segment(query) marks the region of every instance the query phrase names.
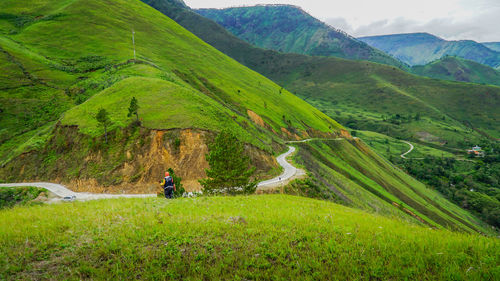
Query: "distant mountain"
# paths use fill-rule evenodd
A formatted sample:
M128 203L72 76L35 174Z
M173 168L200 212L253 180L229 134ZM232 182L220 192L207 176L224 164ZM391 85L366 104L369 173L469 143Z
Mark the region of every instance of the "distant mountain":
M500 52L500 42L489 42L485 43L481 43L485 46L494 51Z
M470 60L496 68L500 66L500 53L489 48L482 44L470 40L456 41L448 41L427 33L412 33L408 34L402 34L366 37L357 38L375 48L382 50L404 62L410 65L424 65L448 55L455 56Z
M411 70L414 74L439 79L455 81L469 82L485 84L498 85L500 86L500 71L494 69L488 66L472 61L456 57L447 56L443 58L430 63L424 66L414 66Z
M200 9L195 12L213 20L241 39L259 47L275 50L282 52L303 54L317 56L331 56L351 59L372 61L404 68L404 64L392 57L328 25L313 17L298 7L289 5L259 5L259 6L222 9Z

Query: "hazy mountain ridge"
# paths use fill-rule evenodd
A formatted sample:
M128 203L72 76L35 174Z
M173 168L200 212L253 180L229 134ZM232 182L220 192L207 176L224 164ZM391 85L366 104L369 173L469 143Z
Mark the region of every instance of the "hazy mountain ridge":
M471 40L451 41L447 41L431 34L427 33L410 33L406 34L401 34L361 37L358 39L397 58L402 61L412 66L417 65L424 65L448 55L455 56L470 60L496 68L500 66L500 53L488 48L484 45Z

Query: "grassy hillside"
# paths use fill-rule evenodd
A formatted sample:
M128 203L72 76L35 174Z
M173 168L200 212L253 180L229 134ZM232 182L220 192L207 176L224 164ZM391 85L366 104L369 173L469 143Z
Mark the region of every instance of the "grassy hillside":
M110 200L20 208L0 212L0 279L7 280L55 278L72 280L85 279L203 279L207 280L232 279L264 280L285 279L394 279L447 280L453 279L494 280L500 277L498 269L498 253L500 246L498 239L429 229L396 219L392 219L322 201L289 196L268 196L196 198L167 201L160 199L136 199Z
M139 1L78 1L60 2L47 0L28 6L13 2L3 5L12 16L2 21L18 29L2 34L7 53L16 60L6 59L8 67L17 66L24 73L42 73L28 85L14 84L13 91L5 94L9 106L15 107L17 100L28 98L38 101L36 87L48 85L49 97L60 95L63 105L52 102L46 103L64 112L61 117L53 116L38 125L35 130L20 133L2 144L2 151L7 155L0 170L1 181L42 180L55 180L67 183L75 190L98 192L155 192L158 177L166 168L173 167L192 189L196 189L197 179L204 177L206 145L221 128L228 128L247 143L246 151L261 174L276 172L276 165L271 155L280 151L284 140L318 136L329 137L337 135L342 127L324 114L269 80L236 62L199 39L167 17ZM100 107L109 110L112 121L109 142L104 143L103 130L94 119ZM139 101L142 127L131 126L132 118L126 118L128 103L134 95ZM464 227L459 223L431 218L429 223L469 231L472 227ZM15 121L25 116L26 111L9 109L4 116ZM17 27L12 19L17 15L18 19L30 14L32 21ZM362 164L355 161L347 164L349 169L359 174ZM137 59L133 59L132 28L135 32ZM44 109L41 116L46 117L53 109ZM254 63L261 63L257 57L251 57ZM24 60L34 63L12 63ZM389 203L392 213L397 209ZM299 58L310 58L291 54Z
M485 65L457 57L452 57L448 56L423 66L415 66L411 68L411 72L418 75L444 80L468 82L486 84L495 85L500 86L500 71L494 69Z
M325 59L301 57L296 56L277 64L274 56L263 56L264 61L252 67L276 81L280 81L285 87L299 95L313 105L347 126L357 129L371 130L406 139L417 139L451 147L462 148L480 140L480 133L495 138L500 138L498 125L498 109L500 98L500 88L430 79L411 75L397 69L381 65L340 60L331 58ZM471 129L477 130L474 134Z
M0 2L0 60L2 88L0 92L1 107L0 122L0 156L2 165L24 152L34 150L47 154L63 150L62 143L48 150L43 147L53 136L56 126L78 126L80 134L87 137L85 149L95 149L103 132L93 118L101 107L110 112L113 123L111 129L124 130L133 120L126 117L129 100L135 95L139 101L139 113L144 128L157 130L174 129L195 129L216 132L224 128L230 128L249 144L271 153L278 148L274 145L286 139L332 134L342 127L330 118L274 83L216 50L167 17L139 1L133 0L107 1L65 1L46 0L29 2L7 1ZM134 61L132 38L133 29L137 56ZM1 173L14 176L8 169ZM118 135L117 142L112 145L123 144ZM112 170L120 163L113 162Z
M408 139L419 139L462 149L480 140L483 135L499 138L497 125L499 117L497 111L500 90L496 87L491 87L434 80L414 76L390 67L376 64L321 57L309 57L296 54L283 54L273 51L256 48L241 41L213 22L199 16L187 9L172 5L167 1L150 1L151 5L172 18L210 44L247 66L274 80L337 120L356 129L370 130ZM481 132L471 131L471 127ZM408 119L409 114L414 117Z
M500 53L488 48L482 44L470 40L454 41L447 41L427 33L412 33L408 34L401 34L378 36L363 37L358 39L397 58L402 61L410 65L424 65L447 55L460 57L465 59L470 60L496 68L500 66Z
M223 9L200 9L196 12L216 22L238 37L256 46L288 53L295 53L318 56L330 56L361 60L367 60L392 65L403 68L405 67L402 63L390 56L359 41L343 32L332 27L322 22L308 14L299 7L287 5L262 5L250 7L242 7Z

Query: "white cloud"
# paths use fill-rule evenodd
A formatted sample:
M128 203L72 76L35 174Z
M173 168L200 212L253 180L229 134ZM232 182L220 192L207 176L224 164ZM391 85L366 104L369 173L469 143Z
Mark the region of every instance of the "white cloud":
M428 32L448 40L469 39L479 41L500 41L500 0L380 0L376 1L370 0L277 0L185 0L186 4L194 8L221 8L233 6L264 4L289 4L298 5L314 16L327 22L337 28L341 29L354 36L361 36L400 33L421 32Z

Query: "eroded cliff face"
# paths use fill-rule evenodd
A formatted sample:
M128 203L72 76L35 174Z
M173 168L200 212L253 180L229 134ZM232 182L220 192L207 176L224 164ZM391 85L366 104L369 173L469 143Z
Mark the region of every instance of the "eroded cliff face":
M153 193L161 191L159 182L168 168L172 168L178 176L182 177L182 183L187 191L201 190L198 180L206 176L205 171L209 166L204 156L209 152L207 144L211 142L216 135L212 132L195 129L155 130L140 128L129 128L110 133L108 145L102 142L101 138L93 138L80 134L77 127L59 126L54 130L54 135L43 149L26 153L15 159L0 169L0 179L9 182L42 181L59 182L78 192L111 193ZM256 176L264 176L277 171L278 165L272 155L258 148L246 145L246 152L250 157L253 165L257 168Z

